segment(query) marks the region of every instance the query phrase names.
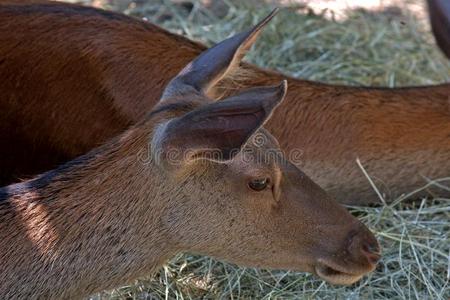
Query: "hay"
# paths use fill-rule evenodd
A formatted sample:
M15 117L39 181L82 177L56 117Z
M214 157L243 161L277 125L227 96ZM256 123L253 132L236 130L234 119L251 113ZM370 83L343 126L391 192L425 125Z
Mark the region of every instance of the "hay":
M246 57L247 61L301 78L339 84L375 86L391 86L424 85L450 81L450 64L438 50L428 29L427 20L418 21L406 11L389 7L381 12L347 11L347 18L338 23L318 15L306 14L302 5L284 6L284 8L265 30L253 50ZM199 2L195 2L190 12L182 6L168 1L147 1L146 5L129 8L126 12L136 16L145 17L175 32L211 45L231 35L248 28L264 17L273 6L259 4L254 1L240 3L236 1L213 8L222 12L228 9L227 13L220 17L205 8Z
M398 199L391 204L376 208L352 207L352 211L375 232L384 249L383 258L376 271L350 287L340 287L332 286L309 274L285 271L272 271L242 268L206 257L180 255L173 259L155 277L99 295L92 298L135 299L174 298L178 299L219 298L229 299L250 298L263 299L278 298L347 299L450 299L450 200L437 197L433 199L422 199L415 202ZM422 4L418 1L406 1L402 11L390 8L382 12L348 11L345 18L337 22L316 14L308 14L303 5L286 5L265 31L252 52L247 56L247 60L258 65L279 70L297 77L331 83L373 86L399 86L431 84L450 81L450 65L436 47L425 20L418 20L406 9ZM271 5L236 0L223 2L221 7L206 8L201 2L194 2L193 6L165 1L135 1L142 4L133 4L124 12L137 16L144 17L176 32L210 45L254 24L270 11ZM439 183L447 186L450 178Z

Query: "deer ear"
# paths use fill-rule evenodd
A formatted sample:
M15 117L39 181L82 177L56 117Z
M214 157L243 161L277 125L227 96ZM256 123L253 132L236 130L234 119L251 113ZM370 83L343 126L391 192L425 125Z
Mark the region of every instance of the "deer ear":
M161 101L179 96L183 96L191 94L199 94L206 95L209 89L213 86L229 72L234 66L238 65L241 60L247 51L255 41L263 28L274 16L279 9L275 9L271 13L252 29L238 34L221 42L210 48L204 52L186 66L167 86L162 96Z
M283 99L287 88L287 82L283 81L282 85L271 87L262 87L250 89L240 94L215 103L205 105L178 118L172 119L159 127L154 135L152 142L153 153L166 165L183 165L198 159L204 159L222 162L232 159L252 135L256 131L270 118L272 112Z

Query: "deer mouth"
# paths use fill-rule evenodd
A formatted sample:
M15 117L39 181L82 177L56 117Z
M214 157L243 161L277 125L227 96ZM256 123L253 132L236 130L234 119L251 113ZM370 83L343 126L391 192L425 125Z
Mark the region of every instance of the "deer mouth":
M328 262L320 261L315 265L315 272L319 277L328 282L332 284L339 285L350 285L360 280L366 272L351 273L347 271L343 270L343 268L338 266L334 264L329 264Z

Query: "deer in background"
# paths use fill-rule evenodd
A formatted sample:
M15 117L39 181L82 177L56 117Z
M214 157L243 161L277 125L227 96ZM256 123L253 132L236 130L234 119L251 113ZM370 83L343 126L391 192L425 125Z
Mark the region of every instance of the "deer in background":
M430 21L432 28L436 41L441 49L448 58L450 58L450 1L446 0L427 0L429 11Z
M0 122L0 166L3 183L12 182L25 175L47 170L51 167L85 153L138 122L155 105L168 82L185 65L207 48L202 45L166 31L155 25L120 14L87 7L41 1L4 1L0 6L0 108L1 114ZM296 79L244 63L240 68L246 76L240 80L224 80L209 91L213 95L221 94L225 97L238 90L259 85L273 85L287 79L290 89L278 112L267 124L267 128L278 137L281 145L287 152L299 148L303 154L299 166L316 182L342 203L363 204L380 201L355 161L357 157L388 200L403 193L408 193L425 183L424 177L433 179L448 176L450 171L450 85L391 89L351 87L325 84Z
M379 246L371 232L282 155L276 140L262 127L285 96L286 82L278 86L252 88L215 103L206 94L240 59L253 42L265 24L272 18L271 14L253 29L230 38L209 49L188 65L169 83L153 111L125 132L102 146L54 170L27 181L0 189L0 263L0 294L2 299L73 299L116 286L157 270L165 260L181 250L209 255L240 264L257 267L282 268L312 272L333 284L351 284L373 270L380 256ZM254 143L255 133L266 142L258 144ZM147 150L151 152L146 161L140 159ZM268 155L273 150L276 155Z

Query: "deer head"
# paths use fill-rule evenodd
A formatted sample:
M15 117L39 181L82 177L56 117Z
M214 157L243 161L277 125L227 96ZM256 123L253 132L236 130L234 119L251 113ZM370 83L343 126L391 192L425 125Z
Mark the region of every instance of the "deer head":
M151 141L152 156L169 186L173 187L170 194L173 199L167 207L162 222L170 234L170 239L181 250L209 255L247 266L289 269L312 272L329 282L339 284L350 284L360 279L364 274L373 270L380 256L380 249L375 238L367 228L338 204L283 155L275 138L262 127L282 101L287 89L285 80L279 86L257 87L244 91L237 95L215 102L207 96L210 89L236 66L264 27L274 15L275 11L254 28L225 40L206 51L184 68L168 85L152 114L159 119Z

